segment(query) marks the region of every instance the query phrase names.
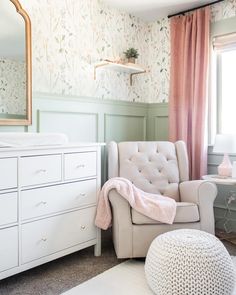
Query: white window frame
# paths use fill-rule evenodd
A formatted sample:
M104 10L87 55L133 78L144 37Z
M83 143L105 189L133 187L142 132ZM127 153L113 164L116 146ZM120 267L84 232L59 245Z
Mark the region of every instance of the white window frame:
M217 109L216 120L217 118L216 125L216 129L217 133L222 133L222 104L223 99L222 94L222 53L225 51L220 51L222 52L218 52L216 58L216 89L217 87L216 94L216 103ZM235 51L236 49L235 47L235 49L231 49Z
M222 58L220 52L216 54L216 112L217 110L216 119L216 131L217 133L221 133L222 131L222 120L221 116L222 112Z
M211 24L211 35L210 42L211 48L209 80L210 81L209 86L209 95L208 118L208 142L210 146L214 144L215 135L221 131L221 122L220 118L221 114L221 106L222 96L221 98L222 90L222 81L220 80L221 74L221 56L217 52L213 50L213 46L212 46L214 38L220 36L236 33L236 17L226 19Z

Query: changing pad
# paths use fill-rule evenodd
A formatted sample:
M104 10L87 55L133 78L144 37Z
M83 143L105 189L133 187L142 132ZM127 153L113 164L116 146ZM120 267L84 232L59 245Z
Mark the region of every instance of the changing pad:
M13 147L21 147L36 146L40 146L63 145L67 143L68 143L68 138L65 134L59 133L7 133L4 132L0 133L0 148Z

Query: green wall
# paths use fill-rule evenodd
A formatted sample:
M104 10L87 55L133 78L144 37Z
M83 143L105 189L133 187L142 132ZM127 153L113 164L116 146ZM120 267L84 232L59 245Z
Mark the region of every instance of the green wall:
M147 140L168 140L168 104L166 103L157 103L155 104L148 104L147 107L148 116L147 133Z
M70 97L37 93L33 93L33 122L32 126L25 127L19 126L0 126L0 131L5 132L61 132L67 134L70 141L85 142L108 142L112 140L118 141L137 141L165 139L163 132L161 132L159 126L157 129L152 126L153 122L158 123L159 118L155 116L148 104L131 102L93 99L94 98ZM106 164L106 153L103 149L103 168L103 181L105 181L107 173ZM158 109L157 104L154 109ZM152 132L154 137L152 139ZM158 138L158 132L160 133Z
M112 140L118 141L133 140L167 140L168 128L168 104L151 104L120 101L106 100L100 100L91 98L71 97L34 93L33 106L33 125L28 127L16 126L0 126L0 131L15 132L61 132L66 133L71 141L93 141L108 142Z
M102 100L87 98L69 97L35 93L33 101L33 125L28 127L16 126L0 126L0 131L5 132L62 132L68 135L70 140L82 142L91 141L108 142L112 140L118 141L168 140L168 104L151 104L106 100ZM225 219L224 219L226 204L225 200L236 187L218 186L219 192L215 204L215 214L218 228L223 228ZM222 156L212 153L212 147L209 147L208 158L208 174L216 174L218 164L220 163ZM236 207L234 202L231 207L231 214L229 217L228 227L236 230ZM103 149L103 168L103 182L106 178L106 170L106 154ZM236 157L231 159L236 160Z

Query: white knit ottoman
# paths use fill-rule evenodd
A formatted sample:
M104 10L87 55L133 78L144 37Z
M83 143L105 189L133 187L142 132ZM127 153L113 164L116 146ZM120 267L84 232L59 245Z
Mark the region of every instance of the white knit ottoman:
M234 289L235 273L231 258L224 246L216 237L203 231L183 229L168 232L159 236L152 242L147 255L145 265L145 271L147 282L154 293L158 295L231 295Z

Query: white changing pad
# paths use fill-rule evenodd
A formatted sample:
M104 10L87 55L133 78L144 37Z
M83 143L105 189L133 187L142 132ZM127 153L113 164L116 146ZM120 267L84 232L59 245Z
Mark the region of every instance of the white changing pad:
M63 145L68 143L68 138L65 134L59 133L7 133L3 132L1 133L0 134L0 148L13 147L21 147L36 146L40 146Z

